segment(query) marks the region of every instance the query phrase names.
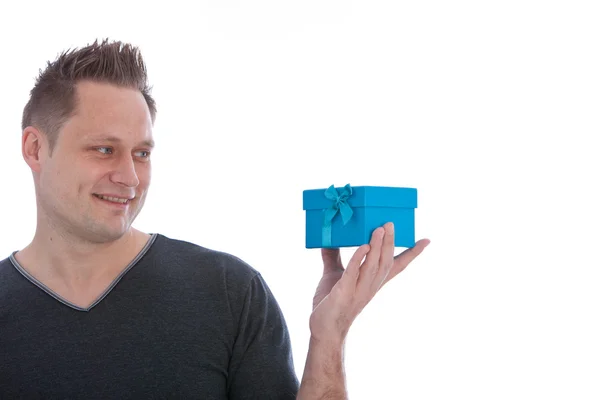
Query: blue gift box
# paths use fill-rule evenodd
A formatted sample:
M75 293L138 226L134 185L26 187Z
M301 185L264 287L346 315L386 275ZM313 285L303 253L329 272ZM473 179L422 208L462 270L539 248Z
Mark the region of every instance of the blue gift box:
M326 189L303 190L303 208L306 214L306 248L334 248L358 246L369 243L374 230L388 222L394 222L395 247L413 247L415 243L415 210L417 206L417 189L411 188L372 186L362 186L352 187L348 185L336 189L333 185Z

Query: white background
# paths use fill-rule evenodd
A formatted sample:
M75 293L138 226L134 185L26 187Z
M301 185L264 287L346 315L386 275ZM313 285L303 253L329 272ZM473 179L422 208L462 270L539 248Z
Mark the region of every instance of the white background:
M433 241L421 257L379 293L354 323L348 339L346 365L350 396L354 399L547 399L598 399L600 395L600 273L600 213L598 136L600 99L600 13L593 1L251 1L160 2L106 1L93 3L70 1L7 3L0 12L0 172L1 210L0 253L5 255L28 244L34 231L35 205L31 175L20 154L20 117L39 69L64 49L107 37L139 45L147 62L159 112L154 134L158 145L153 158L153 187L136 227L235 254L262 272L283 308L292 335L297 371L301 377L306 356L311 299L322 269L319 250L305 250L302 190L335 184L405 186L419 189L416 235ZM343 249L344 262L355 249Z

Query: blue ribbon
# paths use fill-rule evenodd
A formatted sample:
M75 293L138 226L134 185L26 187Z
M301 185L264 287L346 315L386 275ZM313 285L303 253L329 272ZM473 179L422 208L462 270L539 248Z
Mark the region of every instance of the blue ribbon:
M331 240L332 233L332 222L338 211L341 215L344 226L350 220L354 212L347 202L348 198L352 195L352 187L347 183L339 194L332 184L325 192L325 197L333 202L329 208L325 210L324 216L324 220L322 228L322 243L323 247L331 247L332 238Z

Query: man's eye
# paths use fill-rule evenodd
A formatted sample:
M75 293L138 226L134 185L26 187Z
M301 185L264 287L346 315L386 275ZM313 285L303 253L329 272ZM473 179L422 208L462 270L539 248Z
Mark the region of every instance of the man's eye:
M138 157L147 158L149 157L150 153L149 151L138 151L137 154Z
M112 154L112 149L107 147L100 147L96 149L104 154Z

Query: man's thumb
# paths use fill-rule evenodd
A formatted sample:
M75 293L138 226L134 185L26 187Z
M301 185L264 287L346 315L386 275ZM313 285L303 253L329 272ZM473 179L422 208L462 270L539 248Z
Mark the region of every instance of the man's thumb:
M324 265L324 270L327 271L334 269L343 269L343 265L341 259L340 250L338 249L326 248L322 248L321 251L322 258Z

